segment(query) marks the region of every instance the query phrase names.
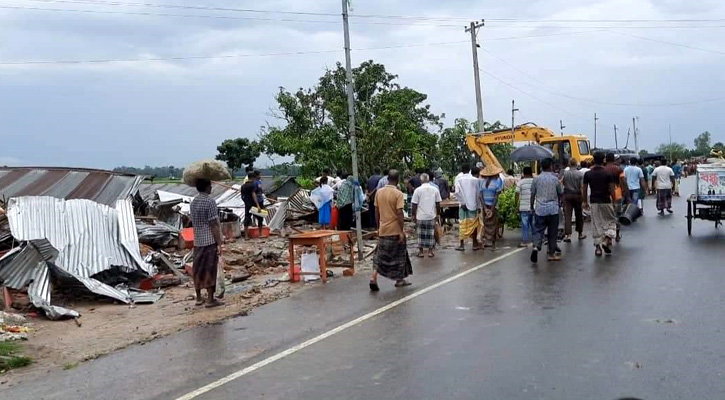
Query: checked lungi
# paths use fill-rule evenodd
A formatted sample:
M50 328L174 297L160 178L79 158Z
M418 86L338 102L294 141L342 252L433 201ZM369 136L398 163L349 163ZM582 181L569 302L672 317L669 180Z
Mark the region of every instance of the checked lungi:
M666 209L671 209L672 205L672 189L657 189L657 203L656 203L658 211L662 211Z
M373 261L373 268L381 275L392 280L402 280L413 274L412 266L405 242L400 242L398 236L384 236L379 238L379 241Z
M435 238L435 220L418 220L416 229L418 240L418 247L420 248L431 249L435 248L436 243Z

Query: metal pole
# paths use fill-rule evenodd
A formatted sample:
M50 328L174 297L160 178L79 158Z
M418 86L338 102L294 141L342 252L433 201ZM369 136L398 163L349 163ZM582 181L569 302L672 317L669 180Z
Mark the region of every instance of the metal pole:
M567 127L563 125L563 121L561 119L560 121L560 133L562 137L563 135L563 129Z
M635 152L639 154L638 138L637 134L636 123L636 117L633 117L633 130L635 146Z
M350 143L352 155L352 171L354 179L359 183L356 135L355 114L353 84L352 69L351 65L349 25L348 18L348 0L342 0L342 12L344 31L344 44L346 63L346 76L349 124ZM355 211L358 260L363 260L363 242L361 220L361 211Z
M511 126L512 140L511 138L512 146L515 142L515 111L519 111L515 106L515 100L512 100L511 120L512 120Z
M475 22L471 22L469 28L464 29L466 32L470 32L472 49L473 63L474 76L476 100L477 112L478 132L484 132L484 120L483 107L481 93L481 88L479 72L479 66L477 50L478 46L476 38L476 30L485 25L483 20L479 23Z
M598 114L594 113L594 148L597 148L597 122L598 120L597 115Z
M615 123L614 127L614 131L615 145L615 149L618 149L618 145L617 132L617 127Z
M671 124L668 124L669 143L670 153L670 158L669 162L671 163L673 159L673 150L672 146L671 129Z

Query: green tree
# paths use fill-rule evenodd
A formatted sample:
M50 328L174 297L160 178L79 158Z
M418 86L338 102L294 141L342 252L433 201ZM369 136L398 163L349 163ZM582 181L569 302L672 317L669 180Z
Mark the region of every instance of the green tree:
M678 159L683 159L688 156L690 152L684 144L676 143L669 144L662 144L657 147L656 152L666 157L671 160Z
M459 118L454 121L454 126L449 128L445 128L441 134L439 142L439 164L443 170L449 173L455 173L462 164L466 163L472 166L481 161L480 157L469 149L466 143L466 135L475 132L480 132L477 128L477 121L472 123L463 118ZM504 168L510 164L510 154L514 147L511 143L490 145L492 151ZM499 121L492 123L484 122L484 131L490 131L508 128Z
M353 69L353 83L356 118L356 129L360 171L364 175L369 174L374 167L387 167L405 170L431 166L437 159L438 132L442 129L439 116L432 113L426 103L427 95L406 87L401 87L396 81L398 77L387 72L384 66L370 60ZM348 127L348 117L345 70L339 62L335 68L327 71L313 88L300 89L293 93L281 88L276 96L277 110L273 111L273 116L285 123L283 127L270 126L262 128L261 143L266 153L293 157L296 164L301 165L302 175L311 176L326 168L351 171L350 133Z
M717 142L713 145L713 149L720 150L725 150L725 144L724 144L721 142Z
M648 151L643 149L644 150L640 150L638 154L639 154L640 158L642 158L649 154Z
M701 156L709 154L711 149L711 135L707 130L699 135L694 139L694 155Z
M217 160L225 161L228 167L233 171L240 169L244 165L251 166L260 155L262 148L258 142L246 138L225 139L217 148L218 153L216 157Z

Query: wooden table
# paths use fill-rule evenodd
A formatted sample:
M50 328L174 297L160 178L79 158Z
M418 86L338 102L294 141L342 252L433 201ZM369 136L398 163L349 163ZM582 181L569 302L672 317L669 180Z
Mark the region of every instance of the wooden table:
M354 270L354 256L352 248L352 236L350 231L320 230L315 231L310 231L295 235L289 236L289 269L290 279L293 280L294 274L295 258L294 247L309 245L317 247L319 256L320 276L323 283L327 283L326 262L326 250L327 240L335 236L339 236L342 242L350 244L350 268ZM309 273L301 272L301 265L299 276L306 275L316 275L316 273Z

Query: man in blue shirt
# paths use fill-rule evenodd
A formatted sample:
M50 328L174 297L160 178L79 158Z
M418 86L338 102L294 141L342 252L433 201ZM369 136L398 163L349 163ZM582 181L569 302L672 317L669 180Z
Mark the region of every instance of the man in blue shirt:
M643 170L640 167L641 161L633 157L630 161L630 165L625 168L624 172L629 192L629 196L633 204L636 204L642 210L639 201L641 197L642 189L647 189L647 184L645 179Z
M535 178L531 186L531 205L535 213L534 232L533 236L534 244L530 259L535 264L538 260L538 252L542 247L544 232L548 230L547 234L548 246L548 261L560 261L561 257L558 253L560 252L557 247L557 238L559 222L559 207L563 189L559 180L552 172L552 159L546 159L541 162L542 173Z
M682 166L680 162L676 159L675 159L671 167L674 173L675 177L675 183L676 183L673 189L673 195L678 196L679 196L679 188L682 175Z

